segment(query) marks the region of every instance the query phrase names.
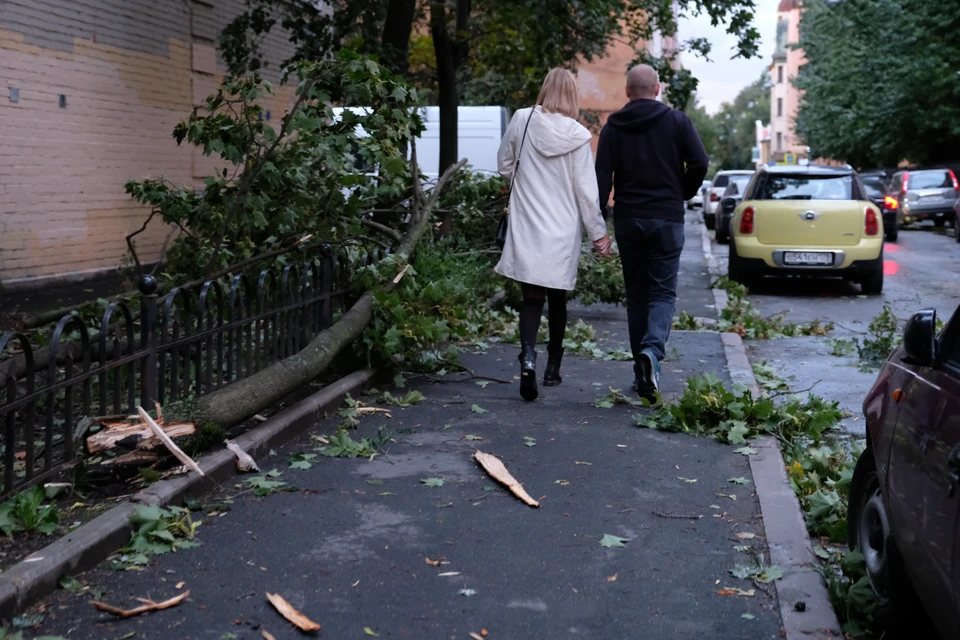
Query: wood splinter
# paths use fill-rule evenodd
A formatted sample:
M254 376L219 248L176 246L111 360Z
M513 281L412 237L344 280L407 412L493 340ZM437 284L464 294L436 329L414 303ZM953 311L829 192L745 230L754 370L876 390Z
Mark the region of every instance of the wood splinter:
M166 448L186 466L197 473L201 476L205 475L198 465L174 443L170 437L165 433L140 405L137 409L142 420L147 423L158 439L164 444Z
M532 507L540 507L539 502L534 499L525 491L523 487L509 472L500 460L496 457L490 454L484 453L479 450L475 452L474 457L492 477L504 485L516 496L528 505Z
M136 599L144 604L133 609L122 609L97 600L90 603L97 609L111 614L120 618L127 618L134 617L149 612L161 610L173 607L178 605L190 595L190 590L168 600L160 602L142 598Z

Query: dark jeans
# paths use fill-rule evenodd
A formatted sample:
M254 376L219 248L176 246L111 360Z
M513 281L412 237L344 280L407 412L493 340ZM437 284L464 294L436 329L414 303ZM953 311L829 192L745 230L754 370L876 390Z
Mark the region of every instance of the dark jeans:
M629 333L635 363L643 350L650 349L660 361L665 357L665 345L671 329L675 309L680 256L684 245L684 223L655 219L625 218L615 220L615 235L621 258L626 290Z

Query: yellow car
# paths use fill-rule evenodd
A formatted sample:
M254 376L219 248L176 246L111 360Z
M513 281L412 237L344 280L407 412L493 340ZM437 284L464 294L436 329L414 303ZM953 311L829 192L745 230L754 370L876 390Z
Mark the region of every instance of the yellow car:
M778 165L760 168L750 182L730 222L731 240L728 275L731 280L751 284L764 275L785 275L837 277L859 282L864 294L877 295L882 292L884 278L883 261L883 224L881 212L869 199L857 173L850 167L839 167Z

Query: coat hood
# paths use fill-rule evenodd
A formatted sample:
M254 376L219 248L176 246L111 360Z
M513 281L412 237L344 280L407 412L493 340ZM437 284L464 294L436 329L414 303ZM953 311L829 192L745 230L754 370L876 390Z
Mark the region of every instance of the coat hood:
M640 133L648 130L658 122L668 113L672 110L669 106L656 100L648 99L638 99L630 102L619 111L610 115L607 122L613 127L627 131Z
M527 140L537 152L546 157L551 157L565 155L590 142L592 136L588 130L575 120L560 114L543 112L538 105L530 114L531 119L527 133Z

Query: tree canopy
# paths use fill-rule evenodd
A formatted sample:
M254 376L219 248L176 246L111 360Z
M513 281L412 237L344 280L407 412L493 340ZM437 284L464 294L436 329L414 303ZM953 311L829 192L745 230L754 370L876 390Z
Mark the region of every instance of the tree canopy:
M718 113L711 117L702 106L688 107L687 112L700 135L711 161L711 172L715 170L752 169L754 165L751 152L756 143L756 121L768 122L770 115L770 83L768 74L764 72L760 78L741 90L732 102L722 104Z
M260 46L268 32L278 26L286 30L295 49L294 59L321 59L342 46L374 57L418 87L422 95L441 107L440 171L457 159L457 107L461 104L492 104L516 107L531 104L547 71L557 66L572 68L603 55L611 44L619 40L634 46L658 33L674 34L679 13L704 13L738 39L737 56L756 56L760 33L752 26L755 1L751 0L601 0L434 0L423 4L414 0L332 0L326 10L318 10L311 0L246 0L247 8L221 34L221 49L232 73L239 75L260 69L264 61ZM666 96L677 108L684 108L696 87L696 79L675 63L679 50L705 56L710 54L710 44L703 38L686 42L673 53L657 59L640 48L635 59L656 65L666 85Z
M888 166L907 160L916 163L935 163L958 159L960 146L960 83L955 62L960 58L960 43L955 36L960 28L960 4L956 2L941 3L924 0L845 0L838 2L806 0L801 18L799 43L807 60L794 84L804 92L797 118L797 131L805 138L814 155L845 161L859 167Z

